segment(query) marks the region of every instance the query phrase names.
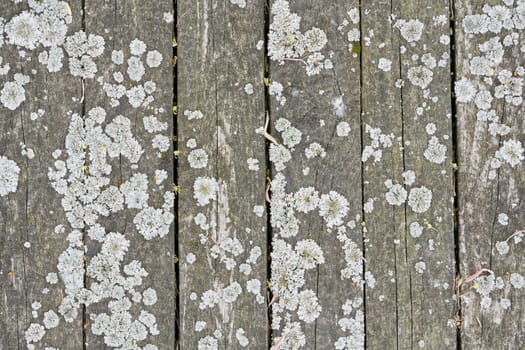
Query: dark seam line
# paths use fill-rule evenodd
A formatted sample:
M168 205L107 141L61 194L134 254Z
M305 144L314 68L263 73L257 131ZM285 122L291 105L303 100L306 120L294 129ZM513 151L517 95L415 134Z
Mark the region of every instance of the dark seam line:
M270 0L265 0L264 7L264 52L263 67L264 77L263 81L264 93L264 118L263 123L266 123L266 119L268 119L268 128L270 129L271 103L269 92L270 66L270 61L268 55L268 41L270 22ZM267 247L266 252L266 277L269 282L271 279L271 253L273 233L271 225L271 205L265 199ZM272 177L271 164L269 158L269 144L267 141L263 141L265 150L266 181L265 186L266 187ZM267 344L271 344L273 332L271 327L272 319L272 308L268 306L267 313L268 330L267 333ZM271 291L268 291L269 296Z
M364 139L363 116L363 51L361 43L361 39L363 35L362 23L363 17L362 0L359 0L359 25L360 39L359 43L360 47L359 54L359 114L360 140L360 152L359 157L361 158L364 148ZM367 311L366 293L367 285L363 284L362 294L363 300L364 328L364 348L367 349ZM361 172L361 221L366 225L366 221L364 209L364 164L360 158ZM367 227L361 224L361 238L362 240L361 245L363 262L362 265L362 279L364 280L366 269L366 259L365 234L365 228Z
M172 144L174 153L172 158L173 162L173 180L175 193L174 202L174 228L173 249L174 255L178 258L180 257L179 232L179 199L177 190L178 180L178 157L176 156L178 149L178 87L177 82L178 78L177 69L177 45L178 47L177 23L178 17L177 0L173 0L173 9L172 48L172 53L173 59L172 64L175 63L172 68L173 78L172 116L173 120L172 128ZM179 291L180 285L180 264L174 259L174 272L175 278L174 303L175 311L174 338L174 349L179 349L180 345L180 295Z
M25 223L24 221L25 228L24 232L26 241L29 241L28 214L29 187L29 161L26 156L25 163ZM29 309L28 293L27 284L26 258L26 254L25 250L22 250L22 259L23 273L24 287L25 291L24 296L25 303L24 324L27 325L28 321L28 314L27 310ZM20 118L22 134L22 141L25 146L26 143L24 125L24 119L23 114ZM17 325L17 332L18 330L18 323Z
M405 129L404 106L404 98L403 91L405 87L401 86L400 91L400 101L401 123L401 151L403 170L403 174L406 170L405 140ZM415 348L413 342L414 338L413 311L413 300L412 281L410 267L408 271L409 279L409 287L410 309L410 331L411 329L410 339L411 349ZM409 258L407 238L407 231L408 227L407 218L407 203L406 200L403 206L404 218L404 227L401 232L404 237L405 264L408 266L409 264ZM402 57L401 50L399 47L399 77L402 78ZM405 184L403 187L407 190Z
M87 334L86 330L87 320L87 314L86 305L82 303L82 349L85 350L87 349ZM87 288L87 267L86 246L86 242L87 240L85 227L82 231L82 238L84 249L84 257L83 261L84 273L83 280L84 288ZM85 84L85 80L83 77L81 80L82 91L82 95L81 116L84 121L85 117L86 105L85 91L86 93ZM86 30L86 0L82 0L81 3L82 9L81 28L84 33ZM85 157L86 161L89 158Z
M17 328L16 326L17 334L17 350L20 350L20 340L22 340L22 338L20 334L20 330L18 326L19 322L19 316L18 309L16 309L16 314Z
M396 328L399 323L399 318L398 297L398 282L397 263L397 259L396 246L395 243L393 248L394 254L394 268L395 288L395 297L396 303L395 302L396 323ZM396 331L396 350L399 350L399 332Z
M457 116L456 99L454 93L454 84L456 77L456 46L455 30L456 26L454 13L455 9L454 0L449 0L449 6L450 62L451 76L450 83L451 113L452 141L453 175L453 209L454 241L455 281L458 281L461 275L460 264L460 251L459 247L460 243L459 230L459 214L458 173L459 169L458 156ZM461 350L461 327L456 327L456 349ZM461 304L461 300L457 294L457 312L458 322L461 322L462 315Z
M319 265L317 265L316 268L316 296L319 301L319 278L320 274L319 271ZM317 318L314 322L314 345L313 349L317 349L317 334L318 324L318 320ZM308 220L308 237L311 237L311 222L312 221ZM315 173L314 184L317 184L318 178L318 171L317 169ZM323 232L323 228L324 224L321 224L321 227L319 231L318 237L320 240L321 233L319 232ZM333 179L332 177L330 185L330 189L332 189L333 185ZM311 214L309 214L309 219L311 218Z

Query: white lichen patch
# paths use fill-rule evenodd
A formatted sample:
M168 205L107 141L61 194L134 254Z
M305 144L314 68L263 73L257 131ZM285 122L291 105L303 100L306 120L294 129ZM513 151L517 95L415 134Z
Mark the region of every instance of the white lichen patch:
M194 183L194 193L193 197L197 200L197 204L200 206L204 206L208 204L213 200L216 200L218 189L218 183L216 179L211 177L197 177Z
M402 173L403 180L403 183L408 186L411 186L415 181L415 172L412 170L408 170Z
M366 123L365 129L365 133L368 134L371 141L371 145L366 145L363 149L361 161L366 162L369 158L374 157L374 163L380 162L382 155L382 150L392 147L393 143L394 135L392 134L383 134L380 128L374 128L367 124Z
M284 145L293 150L293 147L300 143L302 138L302 134L301 131L291 125L290 121L284 118L279 118L275 123L275 129L281 133L282 141Z
M230 3L234 5L236 5L241 8L245 8L246 6L246 0L230 0Z
M198 120L203 118L204 117L203 113L199 110L195 110L193 111L189 110L185 110L183 114L189 120Z
M473 83L469 80L465 77L455 82L455 86L454 88L456 99L459 102L463 103L467 103L473 100L476 95L477 90Z
M499 224L503 226L507 226L509 221L509 218L507 214L505 213L499 213L497 219Z
M162 62L163 58L161 53L160 52L156 50L151 50L153 51L148 51L146 58L146 64L151 68L155 68L159 67Z
M428 145L423 154L424 154L425 158L432 163L441 164L445 161L446 157L446 153L447 149L446 146L440 143L438 137L432 136L428 143Z
M230 4L231 3L234 5L236 5L243 9L244 8L246 7L246 0L230 0Z
M413 238L417 238L421 236L423 232L423 226L422 226L417 222L412 222L409 227L409 230L410 234Z
M252 171L258 171L260 170L259 161L258 159L252 158L248 158L247 161L248 169Z
M399 184L394 184L393 185L391 181L386 181L385 185L388 189L388 191L385 195L385 198L390 205L400 206L400 205L404 204L407 198L407 192L403 186Z
M411 84L420 88L423 89L427 88L430 83L432 82L434 73L428 68L424 66L416 66L408 68L407 77Z
M525 159L524 154L524 149L520 141L512 139L503 142L503 144L500 149L496 151L495 156L498 159L507 163L512 167L514 167L519 164Z
M191 151L190 152L188 156L188 161L191 168L200 169L200 168L204 168L207 166L208 160L208 155L205 150L201 149L195 149Z
M347 215L349 208L349 204L347 199L343 196L335 191L330 191L329 194L325 194L321 195L319 202L319 214L325 221L328 228L335 226L343 225L342 219Z
M333 113L336 117L340 117L340 118L344 117L346 110L346 105L345 105L343 96L336 96L331 101Z
M84 31L79 31L66 38L64 46L69 58L69 66L71 75L80 77L86 79L88 78L93 79L98 70L96 64L93 59L100 56L104 52L105 44L103 37L95 34L91 34L87 35Z
M145 130L149 133L155 133L165 131L168 129L168 123L166 122L162 122L156 117L152 115L143 118L143 123Z
M384 58L380 58L378 64L378 68L383 71L388 72L391 70L392 65L392 61L388 59Z
M337 124L336 128L336 132L337 136L342 137L347 137L349 134L351 130L350 126L348 122L341 122Z
M0 92L0 102L7 108L11 110L15 110L26 100L26 96L24 86L29 80L29 76L23 76L27 77L22 80L18 80L7 82L3 85L2 89Z
M270 96L275 96L276 100L281 104L279 105L284 105L286 102L286 98L283 94L283 87L281 83L274 81L272 81L269 86L269 92Z
M163 19L165 23L172 23L174 20L174 14L171 12L164 12L163 15Z
M394 26L399 29L401 35L407 42L412 43L419 41L422 35L424 27L423 23L416 19L406 20L400 19L395 22Z
M305 150L305 157L309 159L317 157L324 158L326 157L326 152L323 146L316 142L312 142Z
M516 288L517 289L521 289L525 288L525 279L521 274L517 273L512 273L509 280L512 287Z
M145 43L141 40L137 38L136 38L132 40L129 45L130 52L131 54L136 56L140 56L145 52L146 52L147 47Z
M417 273L422 274L426 269L426 263L422 261L415 263L415 269Z
M333 66L331 60L325 57L321 52L327 43L327 38L325 32L319 28L313 27L304 33L300 31L300 27L301 17L295 13L291 12L288 1L284 0L278 0L272 4L271 10L272 20L270 27L270 31L268 35L268 54L271 59L282 64L286 61L301 61L305 66L306 75L314 75L319 74L322 69L331 69Z
M283 171L286 167L286 163L291 160L291 154L289 150L284 146L280 144L275 144L271 143L269 151L269 157L270 161L274 164L276 171Z
M16 163L16 162L4 156L0 156L0 197L6 196L10 193L16 192L18 184L20 169Z
M432 191L423 186L418 188L412 188L408 196L408 204L412 210L416 213L424 213L430 208L432 200Z
M246 94L251 95L254 93L253 84L249 83L244 86L244 90Z
M510 248L508 242L506 241L498 241L497 243L496 241L495 247L499 254L501 255L505 255L509 252Z

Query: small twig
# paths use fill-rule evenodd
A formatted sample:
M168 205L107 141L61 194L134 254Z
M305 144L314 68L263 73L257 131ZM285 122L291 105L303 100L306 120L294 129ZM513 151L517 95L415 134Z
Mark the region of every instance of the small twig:
M294 61L303 63L306 67L307 65L307 64L303 59L297 58L286 57L282 59L285 61Z
M515 232L506 239L505 242L507 242L512 238L515 236L519 235L522 234L520 235L525 235L525 230L519 230Z
M81 79L81 96L80 103L83 103L84 102L85 90L85 83L84 79Z
M278 144L277 140L271 135L269 134L267 130L269 123L270 120L267 112L266 117L265 124L263 132L263 135L266 139L275 144Z
M478 269L477 271L470 275L465 278L464 282L466 283L470 282L474 280L478 277L484 272L490 272L488 273L493 274L495 273L491 270L484 268L480 268L482 269Z
M278 294L274 294L268 305L269 308L278 298L279 297Z
M266 188L265 193L265 198L268 203L271 203L270 193L271 185L271 181L268 179Z
M279 340L269 349L271 350L275 350L279 348L281 346L285 339L286 335L287 334L283 334Z

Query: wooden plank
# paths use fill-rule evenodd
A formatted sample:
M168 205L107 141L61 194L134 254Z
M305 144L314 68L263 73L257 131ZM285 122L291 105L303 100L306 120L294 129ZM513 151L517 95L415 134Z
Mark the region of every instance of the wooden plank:
M522 349L525 345L525 321L523 314L525 300L523 296L525 265L520 251L522 243L517 244L512 237L504 243L515 231L523 230L525 223L523 197L525 190L523 172L523 134L524 130L522 94L523 72L521 66L521 41L513 42L512 38L523 35L523 26L519 16L512 17L515 21L502 23L518 4L513 5L510 1L489 3L497 6L460 0L456 2L456 64L457 68L456 89L458 132L458 149L459 227L461 274L465 277L482 268L489 269L492 273L484 273L472 282L464 282L461 288L462 323L461 342L463 349L488 349L501 348L502 344L508 349ZM490 26L482 20L494 17Z
M55 234L55 226L67 222L60 204L60 197L51 186L48 177L48 168L56 161L51 154L57 149L61 149L66 135L68 122L67 111L80 111L81 106L71 99L80 94L80 84L68 74L66 61L62 70L49 72L45 64L39 63L39 54L49 50L49 45L43 48L42 42L46 37L40 34L35 42L31 39L16 46L6 40L0 50L3 68L8 64L11 69L2 78L0 87L3 91L16 74L25 74L31 81L24 85L25 99L20 105L12 104L7 109L5 100L0 106L2 117L0 121L0 155L13 160L20 169L16 191L0 197L0 323L0 349L27 348L26 339L33 329L35 341L44 332L41 345L59 345L69 348L82 347L82 328L81 317L68 324L63 320L54 328L43 320L51 321L50 310L59 315L58 309L63 297L63 285L61 281L55 284L46 282L49 273L57 273L57 257L66 246L64 234ZM40 19L43 14L35 7L2 3L0 7L0 13L7 23L16 23L18 19L36 20L40 26L55 18L52 11L63 5L58 3L50 8L46 20ZM81 11L79 4L71 4L70 8L63 8L66 14L69 10L73 16L71 23L67 23L64 16L56 22L73 32L80 27ZM3 38L15 38L10 33ZM37 25L34 33L40 33ZM48 279L53 282L54 274ZM12 179L17 177L10 173Z
M26 348L32 343L43 349L44 345L75 349L82 347L82 317L77 317L73 322L67 323L60 317L59 324L55 328L53 315L60 315L58 310L64 295L64 285L61 279L57 284L57 257L68 245L62 232L55 233L55 226L68 223L61 202L61 195L54 190L48 177L48 168L53 166L55 159L52 155L55 150L63 148L69 124L68 111L80 112L82 106L78 102L80 91L80 82L69 75L66 58L62 60L64 67L58 71L42 63L44 52L49 52L51 45L61 51L65 32L56 36L56 45L42 44L55 29L64 28L71 32L78 30L81 24L81 11L80 2L75 2L66 7L61 3L49 4L48 13L44 15L37 4L29 8L27 4L15 4L3 1L0 5L0 16L8 23L3 29L11 34L3 35L3 44L0 48L3 70L9 64L10 70L3 73L0 85L1 95L8 84L16 79L15 74L26 74L30 80L24 87L26 100L11 104L2 98L0 106L0 157L6 157L15 162L20 169L18 176L7 171L10 181L18 178L17 190L0 196L0 349ZM18 20L35 24L28 39L18 42L18 46L12 44L13 34ZM5 187L6 163L0 167L0 187ZM48 21L53 23L54 27L41 29ZM36 342L25 342L28 337Z
M360 164L360 139L359 92L359 56L353 54L347 40L347 32L360 26L355 18L359 5L359 1L332 1L329 7L320 1L303 0L290 2L272 0L269 37L271 130L279 144L271 144L269 157L272 162L271 211L272 219L271 290L276 300L272 307L272 327L273 343L284 349L307 349L364 348L364 311L363 307L361 217L362 210ZM311 64L318 54L323 55L320 72L316 75ZM288 25L297 20L300 16L300 25ZM306 47L304 54L298 47Z
M375 276L375 287L369 284L366 289L367 348L453 348L456 344L455 327L449 320L453 318L454 254L452 147L452 131L450 97L450 71L449 60L439 61L449 53L448 1L426 1L420 2L376 1L362 6L361 40L363 81L362 86L363 194L364 202L373 201L373 210L365 209L366 236L365 269Z
M254 131L264 124L264 51L256 48L258 42L264 40L264 1L233 1L186 0L177 2L178 47L177 76L178 99L179 183L179 214L180 314L181 349L192 349L204 347L226 349L255 348L267 348L266 262L266 217L264 211L265 168L264 139Z
M111 166L111 171L102 175L110 180L104 188L123 193L125 205L98 216L97 224L105 228L106 235L102 240L89 233L97 225L91 225L84 230L87 243L87 287L96 293L102 288L124 291L122 296L111 294L103 296L100 301L86 307L86 345L91 348L100 348L120 346L153 345L162 350L175 347L175 303L176 285L173 266L174 218L172 127L172 101L173 97L172 62L173 1L146 2L142 1L104 2L86 0L85 5L85 30L88 35L95 34L104 37L105 51L97 61L97 72L95 79L86 79L85 116L87 128L91 116L104 110L106 115L100 126L113 143L106 145L108 154L101 160ZM111 238L118 253L112 252L112 257L122 255L121 261L108 262L106 246ZM122 317L126 318L119 327L107 326ZM101 271L110 267L118 271L106 275ZM112 95L114 90L125 92L124 96ZM97 151L96 147L87 150L89 155ZM119 244L130 247L125 249L118 248ZM143 270L134 268L138 262Z

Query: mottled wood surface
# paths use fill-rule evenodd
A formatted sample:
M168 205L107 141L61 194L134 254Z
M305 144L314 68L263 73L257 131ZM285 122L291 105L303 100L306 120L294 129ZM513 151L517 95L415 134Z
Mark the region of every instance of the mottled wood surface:
M26 349L24 333L31 323L41 320L43 314L49 310L57 310L63 297L63 285L46 283L47 273L56 270L57 257L68 245L64 236L55 234L55 226L67 222L61 203L61 197L51 186L46 173L55 160L51 155L54 150L63 148L69 125L68 111L80 113L83 106L78 102L81 92L80 81L65 71L50 73L45 66L38 63L38 51L25 50L4 44L0 51L4 66L7 62L11 67L9 74L2 76L2 86L5 81L13 81L13 73L21 73L29 76L31 80L25 87L26 101L14 111L0 105L0 154L15 161L20 169L20 174L17 191L0 198L0 349ZM72 323L61 322L59 326L47 332L45 345L76 349L82 348L82 319L78 318ZM0 16L9 19L28 8L22 4L15 5L11 2L1 2L0 7ZM81 16L76 15L69 28L73 32L81 29ZM22 154L21 143L34 151L34 158L30 159ZM39 302L38 319L32 316L32 302ZM31 120L31 113L41 109L46 113L35 120ZM81 3L71 3L71 11L80 15ZM27 52L25 58L19 55L20 50Z
M292 61L277 62L270 61L270 84L280 83L284 88L282 94L287 100L283 106L275 96L270 96L271 133L281 144L286 136L274 127L279 119L284 118L302 133L301 142L291 148L291 158L282 172L273 165L272 172L274 176L279 172L287 179L286 193L294 193L303 188L313 188L322 196L335 191L348 199L348 212L342 220L346 223L351 221L355 227L346 227L344 234L360 248L362 244L361 225L362 208L361 193L360 143L356 142L360 137L360 72L359 57L355 57L349 51L345 33L339 31L336 24L348 18L347 11L360 5L355 1L334 1L329 7L318 1L303 0L290 3L290 11L302 17L300 29L303 34L314 27L325 30L328 42L321 53L333 62L333 69L323 69L319 75L308 76L302 62ZM342 306L346 300L363 299L363 289L360 284L341 278L341 270L346 267L344 251L338 237L338 226L328 226L317 210L306 213L296 210L295 215L298 221L298 234L289 238L274 227L274 239L284 240L293 247L300 241L310 239L316 242L323 252L325 263L305 272L305 284L299 290L313 290L322 309L320 316L312 322L301 322L307 348L332 349L337 339L354 332L342 330L336 323L343 317ZM305 152L313 142L321 145L326 154L308 159ZM285 313L279 312L273 317L283 317L281 328L273 331L273 343L277 343L283 336L286 341L288 335L283 330ZM347 122L351 130L347 136L338 136L336 129L340 122ZM364 311L362 304L354 313ZM297 321L297 316L293 316L292 321ZM284 346L294 346L292 342ZM342 110L336 110L335 104ZM356 329L356 336L361 332Z
M178 29L177 64L178 112L177 121L179 152L179 229L180 315L181 349L194 349L208 337L222 349L242 349L237 333L241 328L248 341L247 348L267 348L267 318L266 290L267 272L266 267L267 233L264 207L261 218L254 213L254 206L265 206L264 191L266 181L264 139L255 131L264 124L264 89L263 85L264 51L256 49L257 42L264 39L264 0L249 1L243 10L227 1L203 0L196 1L184 0L177 3L177 25ZM194 182L203 177L216 180L218 190L208 204L199 204L194 195ZM193 150L204 150L209 158L205 168L193 168L189 160L191 149L188 143L191 138L197 143ZM249 258L251 250L258 247L262 253L251 266L251 274L241 273L240 266ZM206 292L218 294L218 304L201 309L202 295ZM226 288L238 285L243 291L234 302L228 302L224 292ZM254 279L260 282L260 293L263 299L257 302L255 295L247 291L247 282ZM259 170L248 170L248 158L257 159ZM207 220L200 228L195 219L200 212ZM201 111L202 119L190 119L187 113ZM238 240L239 248L229 249L229 240ZM253 92L249 95L245 90L245 84L252 84ZM203 329L195 330L198 321L206 323ZM227 268L228 261L235 261L235 266ZM221 247L215 255L211 249Z
M96 0L85 0L85 30L87 34L104 33L106 44L106 54L97 61L101 81L87 80L85 109L86 113L98 106L105 108L108 114L102 126L105 127L120 115L130 119L133 135L142 146L144 151L136 168L122 156L109 159L112 168L111 185L120 186L135 173L143 173L148 175L148 205L155 208L161 208L164 202L163 196L166 191L170 191L173 181L173 148L163 152L152 147L152 141L155 135L160 134L169 138L171 144L173 119L172 115L173 81L169 78L173 72L171 59L172 49L173 23L166 23L163 18L163 13L173 13L173 4L167 0L156 3L140 1L119 1L102 3ZM147 310L156 316L159 334L148 343L156 345L159 349L175 346L175 307L176 284L173 260L175 254L173 250L174 234L173 228L165 237L146 240L138 233L134 220L137 210L123 210L100 220L107 232L123 232L129 240L138 244L131 244L125 262L140 261L149 274L136 290L140 292L152 287L157 293L157 302ZM102 87L105 82L116 83L112 75L118 71L125 76L124 83L127 87L144 85L147 81L156 83L156 89L151 95L154 99L149 105L137 107L131 105L125 95L118 106L112 107ZM140 81L132 81L126 74L129 65L126 61L132 56L130 44L135 38L146 43L146 51L139 56L145 68L145 73ZM101 348L105 347L103 338L90 332L90 315L107 311L107 308L97 304L86 309L86 343L88 348ZM163 122L169 124L167 130L150 134L146 129L143 122L144 117L153 115ZM147 52L154 50L161 52L163 59L159 67L154 68L148 67L146 59ZM155 184L155 169L162 169L168 171L168 178L160 185ZM120 65L113 64L111 54L112 50L121 50L124 54L124 63ZM90 248L92 252L97 250L93 241ZM136 308L135 313L140 314L140 308ZM87 283L93 282L88 275Z
M500 168L494 169L490 163L506 140L524 141L523 103L516 105L495 97L495 88L499 85L498 74L503 70L508 70L517 77L516 69L523 63L519 49L522 42L523 30L503 30L497 33L467 34L463 25L465 16L484 13L482 3L463 1L456 1L456 81L466 77L474 83L478 91L483 89L489 91L493 97L493 101L485 100L495 112L495 122L510 127L508 135L491 135L489 128L490 121L479 121L476 114L481 110L474 101L457 104L458 136L458 172L460 263L461 275L465 277L482 268L491 270L495 280L502 279L502 286L494 288L486 297L492 302L485 308L481 306L483 296L477 292L478 281L466 283L462 286L461 308L462 320L461 344L463 349L522 349L525 345L525 325L523 289L514 288L510 280L513 273L524 274L523 243L516 244L513 238L508 240L509 252L502 255L495 244L507 240L514 232L524 230L525 222L523 197L525 188L523 161L513 166L503 161ZM519 44L505 47L501 63L497 64L489 75L494 81L492 86L485 83L484 77L471 74L471 58L484 55L479 45L495 37L503 44L503 37L513 32L520 33ZM502 298L510 299L511 304L508 309L503 309ZM508 224L502 224L498 217L502 214L508 215Z
M446 324L453 314L454 304L451 297L454 283L454 248L452 158L452 135L449 64L433 69L433 79L424 90L411 82L408 71L413 67L425 66L420 59L425 53L438 61L443 53L448 55L450 48L436 40L442 35L448 36L449 25L434 26L432 18L438 15L449 16L448 1L427 1L416 3L376 1L362 6L362 64L363 70L362 111L363 148L371 144L371 139L366 127L380 128L382 134L393 135L391 147L383 149L382 159L378 162L372 157L363 163L364 201L374 199L374 211L365 214L366 230L365 269L373 273L377 280L375 288L366 288L367 345L372 349L387 348L417 349L421 344L433 349L456 347L455 328ZM446 148L446 159L440 164L431 163L424 155L431 136L424 130L429 122L435 125L435 135ZM410 192L423 186L432 192L431 208L418 214L410 205ZM399 21L419 20L424 26L421 38L411 44L400 34ZM390 205L387 198L386 180L402 186L408 195L407 202ZM379 68L381 57L392 61L392 69L386 72ZM416 175L413 184L404 181L403 173L411 171ZM419 225L422 229L420 236L411 233L411 225ZM399 78L403 86L394 87ZM419 272L417 263L423 264ZM437 102L431 101L435 95ZM421 115L416 111L422 109Z
M97 69L92 79L73 76L65 46L62 70L49 73L39 54L47 47L11 43L5 24L18 15L39 15L38 2L5 0L0 6L0 92L21 73L29 76L24 101L13 110L0 101L0 156L15 162L20 169L16 191L0 196L0 350L27 349L26 330L46 324L50 309L57 313L61 321L34 344L34 349L297 349L525 349L525 267L522 255L525 236L523 147L525 127L522 100L524 31L519 0L356 1L274 0L83 1L45 2L43 9L58 6L73 17L66 34L68 38L81 30L104 39L104 51L93 59ZM84 269L99 258L104 240L90 239L91 219L86 216L76 228L66 209L85 192L97 170L91 155L105 155L111 170L101 188L124 193L134 175L145 174L148 199L137 208L126 202L112 213L94 215L107 233L119 232L129 243L118 263L101 267L109 276L107 297L94 303L75 302L76 318L67 323L57 310L71 295L57 266L67 248L81 254L74 259L86 294L101 281ZM129 131L144 150L136 163L122 153L110 156L117 144L106 143L114 122L123 117L130 121ZM165 213L148 226L169 222L162 236L144 239L134 218L143 208L162 209ZM59 194L49 179L57 162L83 153L86 161L67 163L67 192ZM82 117L78 128L93 132L67 152L75 113ZM135 106L124 93L137 86L151 89L156 88ZM429 207L418 210L413 197L423 187L433 195ZM130 278L124 265L138 260L148 275ZM89 113L100 106L107 114L95 131ZM151 133L143 121L152 115L167 125ZM154 314L158 334L143 334L148 313ZM496 62L482 74L473 59L485 56ZM325 33L327 43L315 47L305 33ZM473 14L487 21L481 33L471 33ZM147 54L156 49L162 58L157 67L147 65ZM115 102L107 93L108 82L125 91ZM309 60L320 53L324 68L312 73ZM83 198L80 216L93 211L94 198ZM281 27L296 28L272 44L279 20ZM101 131L103 147L89 148L89 138ZM155 136L168 138L168 150L155 149ZM98 328L93 320L104 313L114 321ZM276 59L277 50L289 47L296 53ZM282 165L271 160L276 148L286 160ZM128 70L133 55L145 67ZM116 64L113 50L122 50L123 64ZM501 91L515 91L514 99L496 96ZM491 39L496 49L488 54L484 47ZM152 288L157 301L149 305ZM127 344L107 345L126 338Z

